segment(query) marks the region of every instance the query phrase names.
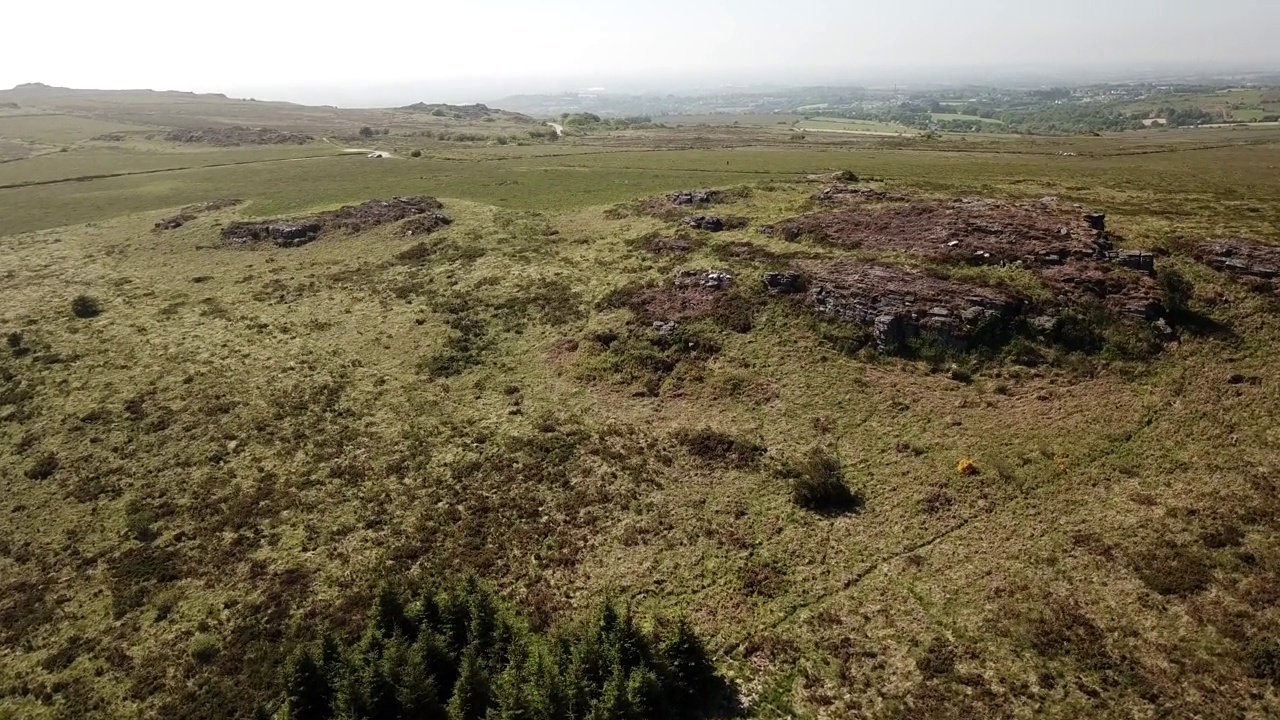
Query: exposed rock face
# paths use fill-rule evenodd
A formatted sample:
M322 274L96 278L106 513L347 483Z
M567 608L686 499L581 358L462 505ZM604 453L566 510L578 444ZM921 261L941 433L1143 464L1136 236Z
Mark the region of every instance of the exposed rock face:
M681 206L696 206L713 204L721 201L723 194L718 191L710 190L702 191L681 191L670 194L666 196L666 200L674 205Z
M893 196L863 188L842 189L842 206L795 218L778 225L778 234L789 241L810 240L846 248L903 254L942 263L962 265L1021 265L1037 276L1064 303L1097 302L1115 312L1150 321L1160 318L1163 312L1154 275L1155 261L1151 254L1134 251L1116 252L1106 231L1105 216L1049 197L1029 203L964 197L947 201Z
M714 216L704 216L700 215L691 217L684 219L684 224L692 228L712 232L720 232L726 229L726 224L721 218Z
M223 239L232 243L242 245L254 243L270 242L276 246L290 248L304 245L315 240L324 228L320 222L285 223L281 222L265 223L235 223L224 228L222 232Z
M805 267L809 285L808 300L816 311L833 318L861 325L870 329L878 348L890 352L900 351L913 340L927 335L932 342L962 350L981 342L1004 329L1021 311L1021 301L997 291L932 277L914 269L850 261L823 265L811 264Z
M1119 252L1116 258L1116 262L1122 266L1129 269L1141 272L1154 273L1155 269L1155 260L1154 255L1140 251L1129 250Z
M370 200L357 205L345 206L338 209L317 215L315 219L327 227L353 232L357 232L412 217L441 210L444 205L434 198L418 196Z
M406 228L407 234L437 229L452 221L437 212L443 206L437 199L426 197L399 197L385 200L374 200L321 213L311 217L294 220L273 220L262 222L239 222L224 227L221 234L224 240L236 245L270 242L279 247L297 247L315 240L323 233L335 229L355 233L409 218L415 218L415 224Z
M763 275L763 283L770 292L781 294L793 294L803 292L806 288L805 280L799 273L789 272L770 272Z
M1276 281L1280 276L1280 247L1238 239L1202 243L1193 250L1194 257L1200 262L1217 270L1234 276L1243 283L1258 291L1280 294Z

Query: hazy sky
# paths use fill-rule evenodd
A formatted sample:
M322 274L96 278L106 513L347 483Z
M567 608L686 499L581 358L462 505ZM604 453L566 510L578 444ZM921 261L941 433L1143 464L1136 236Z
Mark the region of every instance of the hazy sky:
M0 50L0 88L31 81L74 87L144 87L230 93L276 88L282 92L410 83L455 94L470 83L492 89L549 88L548 83L615 82L622 78L659 77L714 82L720 79L806 82L820 74L825 81L885 68L954 66L1061 67L1226 63L1280 70L1280 0L811 0L802 3L777 0L391 0L355 3L243 0L186 3L169 0L38 0L6 3Z

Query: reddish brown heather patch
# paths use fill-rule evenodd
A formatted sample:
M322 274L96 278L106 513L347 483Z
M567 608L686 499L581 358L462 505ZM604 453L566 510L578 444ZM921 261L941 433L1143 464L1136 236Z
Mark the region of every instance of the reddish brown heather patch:
M645 287L634 292L625 303L644 321L679 322L711 316L719 310L727 288L732 284L733 278L729 274L714 270L685 270L680 272L672 283L654 287Z
M1072 259L1089 258L1110 249L1099 215L1091 222L1080 207L1050 199L1033 202L1021 202L960 198L947 201L919 199L905 202L843 204L842 208L796 217L777 226L782 237L792 241L805 237L843 247L902 252L937 260L983 264L996 264L1019 261L1048 266Z
M1242 283L1260 292L1280 294L1276 279L1280 277L1280 247L1239 239L1208 241L1195 247L1192 255L1200 262L1219 271L1233 275Z

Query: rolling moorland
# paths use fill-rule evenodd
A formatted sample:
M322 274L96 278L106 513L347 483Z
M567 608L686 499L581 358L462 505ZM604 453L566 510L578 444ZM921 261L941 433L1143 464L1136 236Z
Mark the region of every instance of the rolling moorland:
M0 93L0 514L0 717L468 717L1263 718L1280 714L1280 434L1280 359L1280 128L1260 126L1028 137L992 132L907 135L801 132L773 113L673 123L559 117L564 137L535 117L478 106L343 110L175 93L75 91L29 85Z

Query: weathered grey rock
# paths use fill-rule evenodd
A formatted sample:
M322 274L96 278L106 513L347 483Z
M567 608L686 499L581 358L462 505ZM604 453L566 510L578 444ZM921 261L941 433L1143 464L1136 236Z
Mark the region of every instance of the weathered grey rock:
M782 294L791 294L803 292L805 288L804 278L799 273L787 272L771 272L764 274L763 281L766 288L771 292Z
M676 284L680 286L689 287L693 286L714 289L723 289L728 287L733 283L734 279L732 275L726 272L717 270L684 270L679 272L676 278Z
M1106 232L1106 215L1102 213L1093 212L1085 214L1084 218L1091 228L1100 233Z
M671 203L680 206L692 206L712 204L719 201L721 197L721 193L714 191L680 191L668 195L667 198Z
M1120 252L1116 259L1117 263L1124 267L1141 272L1153 273L1155 270L1155 258L1153 254L1134 250Z
M725 230L726 224L721 218L713 216L692 216L684 220L684 224L692 228L712 232L720 232Z
M267 230L268 236L276 246L287 248L297 247L313 241L317 238L323 227L320 223L298 223L296 224L273 224L268 226Z
M1058 319L1051 316L1038 316L1030 319L1028 322L1031 328L1037 332L1043 335L1051 333L1056 330L1058 323Z
M981 334L994 330L1017 315L1020 310L1020 301L996 291L932 277L913 269L865 263L848 262L820 267L815 265L812 273L806 273L810 287L808 298L815 310L832 318L861 325L869 329L878 348L887 352L899 352L918 337L927 336L932 343L960 350L982 341Z

